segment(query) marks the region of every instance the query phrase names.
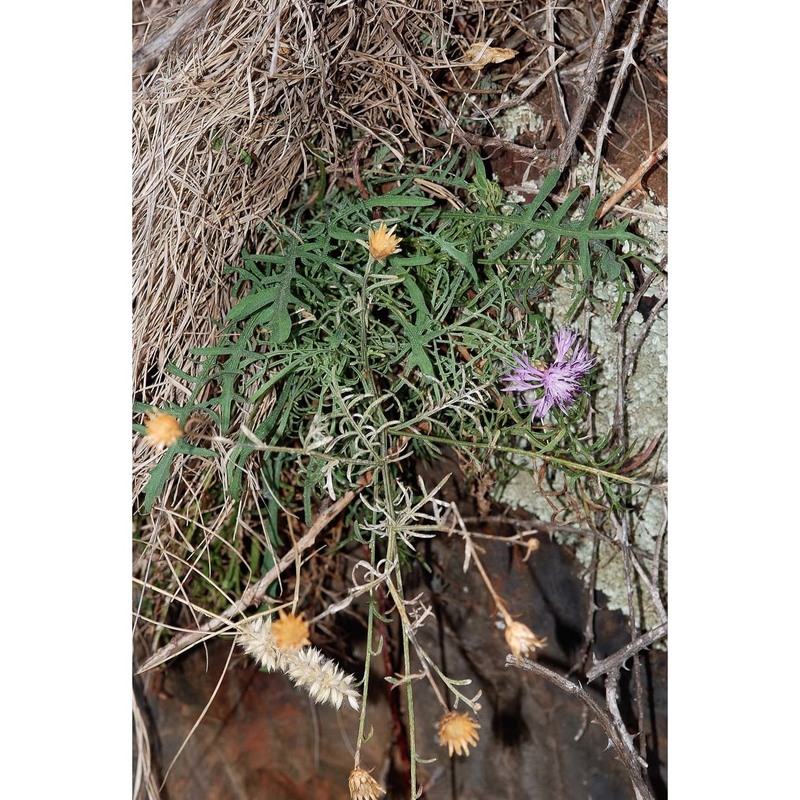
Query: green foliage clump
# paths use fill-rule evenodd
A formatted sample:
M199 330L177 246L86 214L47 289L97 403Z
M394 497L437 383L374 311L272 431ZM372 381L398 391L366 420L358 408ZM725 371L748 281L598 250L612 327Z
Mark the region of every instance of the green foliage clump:
M601 198L581 203L578 188L555 206L549 200L560 174L549 173L535 199L525 206L504 203L502 189L489 179L480 160L472 157L463 173L456 172L457 156L423 173L405 176L375 172L364 176L368 200L354 191L332 190L323 201L298 209L292 218L266 224L275 236L268 253L243 252L241 262L227 268L237 276L233 305L215 346L195 350L197 369L191 373L171 367L170 372L191 387L191 399L176 413L182 422L198 411L210 416L219 434L234 442L225 462L226 490L234 499L241 495L244 474L257 472L267 506L271 540L277 541L277 506L303 504L308 525L314 502L327 495L334 499L379 471L389 507L392 482L401 479L407 457L434 457L444 445L454 448L479 472L490 463L510 475L523 458L540 459L564 471L572 485L585 478L590 494L616 502L614 469L623 455L603 437L588 442L581 420L589 398L585 396L567 416L555 411L545 425L533 423L512 397L501 393L500 379L515 352L547 359L552 338L546 298L558 281L571 287L574 313L598 282L615 285L621 302L633 281L623 243L638 240L623 223L603 228L594 219ZM219 456L182 441L166 450L153 471L143 499L148 512L165 487L176 454ZM378 262L364 245L378 218L402 236L400 252Z

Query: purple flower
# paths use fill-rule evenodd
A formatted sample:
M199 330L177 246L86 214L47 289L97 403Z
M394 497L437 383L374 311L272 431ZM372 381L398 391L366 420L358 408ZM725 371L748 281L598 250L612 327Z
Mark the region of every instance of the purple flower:
M582 390L579 382L594 364L596 359L588 357L586 346L582 344L578 346L579 336L565 327L555 334L553 343L556 354L552 363L544 369L534 367L526 354L513 357L517 366L502 378L509 384L502 389L507 392L515 391L520 392L543 389L544 393L538 400L523 403L533 407L532 419L536 417L543 418L555 404L564 413L573 404L577 396Z

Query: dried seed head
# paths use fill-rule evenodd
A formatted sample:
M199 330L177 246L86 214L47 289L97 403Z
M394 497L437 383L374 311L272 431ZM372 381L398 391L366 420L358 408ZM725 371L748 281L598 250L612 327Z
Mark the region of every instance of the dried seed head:
M516 657L527 655L529 651L543 648L546 644L546 638L539 639L527 626L519 622L513 622L505 629L505 637L512 654Z
M309 628L302 615L286 614L281 610L279 614L279 619L272 623L272 633L275 645L281 652L289 652L310 644L309 633Z
M351 800L378 800L380 794L385 794L385 790L380 785L371 775L370 773L360 767L356 767L350 774L348 782Z
M469 755L469 747L474 747L480 738L477 729L481 727L477 721L465 713L449 712L440 719L438 725L438 736L440 745L448 747L450 758L454 753L465 756Z
M148 413L148 419L145 426L147 433L143 440L155 448L160 451L173 444L184 434L175 416L153 409L153 411Z
M320 651L312 647L307 647L283 655L282 667L296 685L307 691L315 703L329 702L338 709L346 699L353 709L359 710L359 694L351 687L355 680L352 676L345 673L331 660L326 658Z
M270 672L283 667L283 653L276 647L273 634L271 617L267 615L245 622L241 627L237 643L252 657L257 661L262 668Z
M393 235L396 229L396 225L387 230L385 223L381 223L377 229L370 229L368 236L368 249L373 259L378 260L382 260L395 253L400 252L399 244L404 240Z

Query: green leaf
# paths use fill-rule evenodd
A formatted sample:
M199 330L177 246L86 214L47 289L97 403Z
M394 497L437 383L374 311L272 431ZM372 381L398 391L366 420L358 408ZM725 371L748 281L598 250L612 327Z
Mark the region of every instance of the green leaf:
M433 263L433 258L426 255L420 255L407 257L399 256L392 256L391 262L393 266L405 269L412 267L424 266Z
M291 318L286 305L280 305L277 301L273 306L263 311L258 317L258 322L270 331L270 340L276 344L280 344L288 340L291 334L292 325Z
M600 268L605 278L609 280L615 280L620 277L622 269L622 264L618 259L611 249L606 246L602 246L600 262Z
M238 322L249 317L275 301L277 293L275 287L270 287L247 295L234 306L230 310L226 318L227 322Z
M168 479L170 475L172 463L179 451L178 443L168 448L164 453L150 473L150 478L145 488L144 499L144 513L149 514L152 510L154 503L161 495Z
M461 251L442 237L432 233L428 235L449 255L453 258L466 269L475 283L479 282L477 273L473 263L473 255L471 245L468 251Z
M526 207L524 212L526 219L533 219L534 214L544 203L551 192L552 192L561 176L560 170L552 170L546 177L541 186L536 196Z
M433 205L435 201L429 198L411 195L395 195L391 193L374 197L361 201L361 205L368 210L376 207L395 208L416 208L429 206Z

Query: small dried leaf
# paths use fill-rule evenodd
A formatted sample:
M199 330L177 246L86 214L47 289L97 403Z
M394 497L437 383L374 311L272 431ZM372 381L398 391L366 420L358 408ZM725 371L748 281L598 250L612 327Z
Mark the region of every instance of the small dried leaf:
M472 70L477 71L491 63L500 63L511 59L516 56L518 51L510 48L497 48L491 47L485 42L479 42L471 45L464 54L464 60Z

